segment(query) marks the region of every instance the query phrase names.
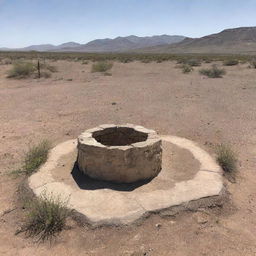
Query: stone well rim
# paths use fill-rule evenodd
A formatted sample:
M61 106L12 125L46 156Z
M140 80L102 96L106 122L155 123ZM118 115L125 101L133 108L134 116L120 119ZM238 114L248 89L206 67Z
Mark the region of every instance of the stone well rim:
M155 131L151 129L148 129L140 125L128 124L124 124L120 125L116 124L103 124L86 130L78 136L78 143L79 149L83 150L83 145L87 146L91 146L110 149L129 150L129 149L138 147L139 148L151 145L158 141L162 140L161 139ZM147 138L146 140L133 143L125 145L105 145L97 141L93 136L94 132L102 131L109 128L129 128L133 129L138 132L147 134Z

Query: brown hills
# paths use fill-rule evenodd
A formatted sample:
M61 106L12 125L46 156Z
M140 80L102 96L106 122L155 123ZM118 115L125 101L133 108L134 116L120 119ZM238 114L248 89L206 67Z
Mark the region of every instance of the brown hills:
M187 38L180 42L172 45L165 45L140 49L138 51L146 52L163 53L215 53L226 54L230 53L235 54L235 53L242 54L256 54L256 27L240 27L242 28L227 29L222 31L222 32L202 37L203 38Z

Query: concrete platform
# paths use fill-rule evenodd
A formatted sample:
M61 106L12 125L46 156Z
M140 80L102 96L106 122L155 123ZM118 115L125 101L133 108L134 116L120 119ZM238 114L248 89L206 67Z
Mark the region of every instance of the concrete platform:
M86 176L82 175L75 164L77 155L77 140L70 140L60 144L51 150L48 160L38 171L29 178L29 185L35 194L39 195L43 192L57 194L65 199L69 198L69 206L84 216L87 221L94 226L103 225L116 225L129 224L137 221L147 215L153 212L158 212L204 198L214 197L220 195L223 190L222 172L220 168L212 157L195 143L187 139L173 136L161 136L163 143L163 161L162 170L157 177L150 181L140 182L129 184L116 184L94 180Z

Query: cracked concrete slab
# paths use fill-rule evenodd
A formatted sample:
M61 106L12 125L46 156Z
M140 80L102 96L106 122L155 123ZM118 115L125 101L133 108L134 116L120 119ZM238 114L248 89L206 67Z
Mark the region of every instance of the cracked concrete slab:
M29 178L29 186L38 197L43 192L56 194L69 199L69 207L84 215L89 223L93 225L110 225L129 224L138 220L149 213L164 210L203 198L215 197L221 194L223 187L222 173L221 169L211 156L194 142L187 139L174 136L161 136L163 143L163 163L162 170L157 177L149 182L132 185L115 185L110 183L91 180L89 177L81 176L75 164L77 153L77 140L71 140L61 143L51 150L48 160L38 171ZM78 182L81 177L82 181Z

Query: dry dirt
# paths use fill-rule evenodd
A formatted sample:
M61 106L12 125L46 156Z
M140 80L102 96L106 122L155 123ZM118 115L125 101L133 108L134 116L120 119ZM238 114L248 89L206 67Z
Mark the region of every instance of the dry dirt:
M226 68L228 74L221 79L211 79L200 76L196 68L193 73L184 75L172 62L146 64L135 62L127 64L115 63L110 77L90 72L91 64L83 65L78 62L69 62L60 61L51 63L58 67L59 72L53 74L53 78L38 80L34 79L10 80L6 78L6 71L11 67L7 65L0 65L0 164L0 255L36 256L49 255L107 255L134 255L214 256L220 255L227 256L256 255L256 181L255 177L256 157L256 70L248 69L246 64ZM71 229L63 231L53 243L38 244L22 235L14 235L25 213L17 206L17 188L23 177L15 178L7 174L20 166L23 154L31 143L36 143L45 138L51 140L53 145L78 136L84 130L105 123L128 123L143 125L156 130L161 134L175 135L196 141L213 155L212 145L222 142L230 143L239 156L239 176L236 184L227 183L231 196L231 202L226 202L222 208L208 209L196 212L187 212L163 218L157 215L151 216L138 226L120 227L105 227L92 230L77 224L70 220Z

